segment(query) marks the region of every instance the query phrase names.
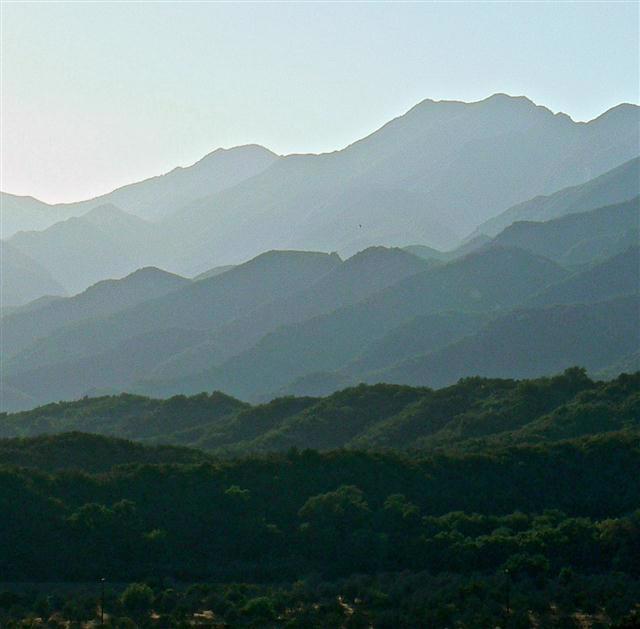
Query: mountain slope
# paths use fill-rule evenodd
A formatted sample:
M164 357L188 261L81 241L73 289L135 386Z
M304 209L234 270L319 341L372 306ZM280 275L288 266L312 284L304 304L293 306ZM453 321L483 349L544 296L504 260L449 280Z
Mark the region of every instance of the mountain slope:
M587 364L592 372L610 378L626 371L634 371L637 363L640 311L632 305L640 293L640 256L636 246L617 256L573 274L541 291L522 303L522 307L533 308L502 315L498 312L482 313L451 312L419 317L400 326L383 337L368 343L362 339L364 349L357 358L335 371L309 374L299 377L277 391L281 394L325 394L352 383L388 381L415 384L431 384L430 375L425 375L426 380L407 379L413 363L420 364L419 354L427 354L426 362L435 353L433 360L441 362L434 369L434 383L438 386L449 384L458 378L475 374L524 377L530 377L559 370L573 363ZM586 304L585 308L558 308L558 304ZM577 327L559 339L555 336L572 325ZM610 314L599 302L613 300ZM536 368L535 357L539 354L540 365Z
M20 232L9 239L9 243L51 271L70 293L77 293L104 279L125 276L137 268L154 264L153 260L159 259L162 247L160 234L155 226L112 205L105 205L93 209L81 217L74 217L55 224L41 232Z
M81 394L80 386L95 387L110 386L114 378L120 386L143 366L148 370L186 347L204 342L210 332L265 302L296 292L311 284L340 264L339 256L312 252L268 252L221 275L189 284L172 292L103 318L90 319L66 326L32 345L2 364L5 377L15 388L27 390L41 401L45 391L54 395L51 382L55 381L65 387L72 387L75 395ZM186 341L181 345L162 344L163 335L170 339L169 329L180 329ZM100 379L100 370L88 368L93 358L105 367L104 383ZM136 339L137 357L129 356L128 339ZM129 365L132 360L133 365L121 375L117 374L116 365ZM65 383L64 373L72 374L78 381ZM144 345L144 338L154 341L147 349Z
M629 201L585 212L569 214L559 218L543 222L519 221L512 224L495 237L492 242L496 245L518 247L557 261L567 266L582 264L609 258L640 242L640 196Z
M595 372L627 355L632 349L640 347L640 330L637 324L640 311L638 294L600 303L555 306L541 309L519 310L495 320L478 333L443 349L421 357L406 360L391 368L370 375L368 380L437 387L449 385L461 378L470 376L527 378L556 372L578 363Z
M455 245L456 234L467 233L480 222L520 201L583 182L637 156L638 107L626 106L615 108L589 123L575 123L565 115L556 115L526 99L497 95L476 103L425 101L369 136L338 152L319 155L296 155L284 157L258 176L185 208L168 220L167 225L185 244L173 267L187 274L220 264L229 264L252 256L265 248L295 248L338 250L345 255L373 244L395 246L418 241L437 247Z
M341 371L361 379L366 373L390 366L399 361L408 357L435 351L479 330L491 318L486 313L449 311L419 316L394 329L383 337L367 345L358 358L345 366Z
M268 249L295 249L337 251L346 256L373 245L402 246L411 241L448 249L486 219L522 201L588 180L638 156L639 108L628 104L616 107L588 123L575 123L567 116L549 111L525 98L497 94L480 102L424 101L370 135L339 151L317 155L292 155L279 158L260 147L251 146L215 152L194 165L80 203L55 206L56 210L81 214L107 203L144 217L161 219L155 229L139 227L141 237L131 238L134 229L108 230L99 238L84 224L62 222L65 237L47 245L51 235L22 237L14 243L39 262L43 256L62 266L61 281L74 293L105 277L122 276L142 266L154 265L191 277L214 267L240 263Z
M474 233L494 236L516 221L544 221L560 217L566 214L581 212L624 202L632 199L640 194L640 158L636 157L599 176L580 185L564 188L548 196L540 196L516 205L479 226Z
M64 295L66 291L60 283L55 280L46 267L23 253L18 249L4 241L0 241L0 295L3 308L11 306L21 306L35 299L45 295Z
M176 168L165 174L121 187L109 193L84 201L51 205L30 197L22 197L1 192L0 202L2 206L1 228L2 238L8 238L20 231L44 230L58 222L83 215L95 208L105 205L114 205L129 213L148 220L157 220L200 198L219 192L261 172L277 160L278 156L267 149L257 145L248 145L227 149L218 149L207 155L191 166Z
M492 248L406 279L352 306L279 329L261 339L255 346L218 367L194 376L169 383L141 383L141 390L152 394L220 389L244 399L256 399L269 394L303 375L320 371L334 371L357 357L367 345L403 323L419 315L458 309L476 312L497 311L501 308L510 308L544 287L566 276L566 271L550 261L516 249Z
M69 218L72 215L63 209L57 208L32 197L15 195L0 191L0 234L2 239L7 239L19 231L42 230L59 221Z
M6 384L26 395L40 405L59 399L75 399L96 390L126 390L129 383L141 378L158 362L189 347L202 343L207 334L202 331L168 327L160 330L154 330L128 338L103 351L97 351L87 356L63 358L53 364L46 364L30 367L22 365L16 374L16 362L10 362L8 368L3 370L3 377ZM4 400L0 400L0 411L15 410L17 408L7 406ZM18 409L26 408L21 405Z
M185 167L177 167L168 173L121 187L110 193L83 203L94 207L105 203L112 203L137 216L150 220L157 220L200 198L205 197L231 187L262 172L274 163L279 157L260 145L246 145L227 149L218 149L207 155L191 166Z
M531 380L468 378L443 389L384 384L351 387L322 398L281 398L252 407L219 392L160 400L125 394L58 403L0 417L0 437L25 439L0 442L0 463L21 461L27 465L47 461L59 465L65 461L62 452L81 440L75 430L104 435L123 435L141 442L196 446L220 455L236 455L259 451L268 452L310 448L326 449L343 448L374 449L387 448L435 450L452 446L463 451L545 442L550 443L592 435L618 433L618 438L636 438L640 433L640 425L637 410L640 373L620 376L610 382L593 382L581 368L571 368L559 375ZM113 442L87 436L88 451L111 447ZM116 447L115 457L119 463L127 462L121 458ZM66 433L56 438L33 437ZM82 457L89 465L91 457ZM32 463L26 457L33 455Z
M0 323L2 330L2 353L7 357L26 347L38 339L46 336L60 328L78 321L105 316L168 293L190 283L188 279L154 268L140 269L120 280L106 280L99 282L79 294L69 298L56 300L26 312L20 312L4 317Z
M252 346L263 336L279 327L308 319L358 302L392 285L405 278L426 270L429 266L426 262L401 250L375 247L361 252L338 265L325 275L305 289L270 301L225 325L215 332L207 344L179 355L160 365L150 374L150 378L169 379L194 374L209 367L220 364Z
M543 290L528 301L527 305L535 306L543 305L582 303L590 303L611 298L625 294L637 294L640 290L640 247L635 246L609 259L573 274L569 277Z

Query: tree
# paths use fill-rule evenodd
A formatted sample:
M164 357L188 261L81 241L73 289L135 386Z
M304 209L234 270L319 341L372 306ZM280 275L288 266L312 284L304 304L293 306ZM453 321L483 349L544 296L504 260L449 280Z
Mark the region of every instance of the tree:
M357 532L368 525L370 517L370 510L361 490L354 485L342 485L335 491L329 492L311 497L299 511L299 517L305 520L300 529L303 537L308 543L307 549L313 555L317 555L322 557L345 558L353 547L353 540Z
M154 595L153 591L148 585L141 583L132 583L126 588L121 597L121 603L124 609L132 616L136 618L141 618L147 615L150 611L152 607L154 599Z

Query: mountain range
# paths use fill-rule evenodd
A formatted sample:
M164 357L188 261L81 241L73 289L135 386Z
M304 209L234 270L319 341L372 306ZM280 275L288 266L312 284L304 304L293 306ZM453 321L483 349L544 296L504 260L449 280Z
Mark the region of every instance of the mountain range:
M577 364L609 378L640 367L640 256L640 162L637 143L638 107L622 104L589 123L577 123L523 98L496 95L478 103L425 101L357 143L331 154L278 156L256 145L213 152L198 163L81 203L48 206L29 198L10 197L7 220L26 223L36 215L53 219L43 230L19 231L2 242L2 311L1 411L16 411L63 399L127 392L160 398L219 390L248 404L285 396L321 396L360 383L444 387L468 377L531 378L553 374Z
M31 198L2 194L3 237L15 248L47 268L53 277L69 293L77 293L99 280L124 276L142 266L156 266L190 278L215 267L242 263L271 248L337 252L346 257L371 246L403 246L414 243L438 248L457 247L470 232L494 236L515 220L540 220L628 200L637 194L639 107L623 104L584 124L522 98L498 94L476 103L426 100L363 139L334 153L278 156L257 144L212 152L194 165L124 187L91 200L51 206ZM610 192L578 191L581 185L599 176L591 185ZM4 306L27 302L28 298L17 298ZM574 191L554 196L569 185Z
M189 167L177 167L168 173L124 186L109 193L84 201L51 205L30 197L22 197L0 192L3 211L1 225L3 238L8 238L20 231L42 230L61 220L80 216L100 206L112 205L146 220L154 220L170 214L176 209L196 200L218 192L260 172L277 160L277 156L266 148L255 145L250 145L227 149L217 149Z
M559 371L578 362L598 374L617 365L634 366L640 346L638 296L640 257L637 245L601 260L600 249L588 263L567 267L522 247L504 246L501 234L494 241L451 261L426 260L400 249L370 248L342 262L338 255L307 252L271 252L212 277L194 281L154 269L144 269L121 280L100 283L76 297L57 299L3 316L3 406L7 411L65 398L126 390L160 397L219 389L245 400L266 400L279 395L321 395L362 381L444 386L470 375L533 377ZM576 229L557 229L556 223L579 224L587 243L603 229L602 213L614 232L639 208L623 204L540 223L518 223L532 232L523 242L533 244L543 228L556 235L552 250L574 249Z

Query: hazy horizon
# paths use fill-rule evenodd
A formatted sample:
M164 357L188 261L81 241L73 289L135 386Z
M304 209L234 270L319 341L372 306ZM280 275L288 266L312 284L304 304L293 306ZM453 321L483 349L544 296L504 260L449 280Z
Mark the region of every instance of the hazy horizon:
M638 5L634 3L510 4L325 5L189 4L2 4L2 178L0 190L56 203L91 198L127 184L191 164L217 148L257 143L279 154L331 152L357 141L425 99L476 102L498 92L523 96L577 121L588 121L623 102L638 104Z

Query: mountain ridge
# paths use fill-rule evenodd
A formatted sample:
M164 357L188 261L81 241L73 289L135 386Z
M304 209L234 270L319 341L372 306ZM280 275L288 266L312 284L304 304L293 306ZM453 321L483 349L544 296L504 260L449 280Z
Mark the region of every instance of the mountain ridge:
M520 202L584 182L638 156L638 146L633 140L640 128L639 108L631 104L615 108L587 123L574 121L526 98L499 94L473 103L425 100L344 149L328 153L278 156L255 145L214 151L193 165L126 187L90 201L94 206L108 199L123 210L158 219L152 234L138 240L136 260L106 260L122 274L141 266L153 265L191 277L217 266L242 263L269 249L292 249L336 251L347 257L372 245L403 246L409 241L449 249L482 222ZM60 280L73 293L104 277L95 274L79 283L73 276L82 270L70 262ZM164 192L138 194L136 186L165 186L176 178L192 178L188 196L176 181ZM73 232L58 250L81 253L85 236ZM200 188L198 169L209 168L210 161L222 163L207 178L209 189ZM242 155L259 151L259 163ZM95 264L96 255L85 253L89 264ZM37 257L33 247L23 253ZM139 210L147 202L151 210Z

